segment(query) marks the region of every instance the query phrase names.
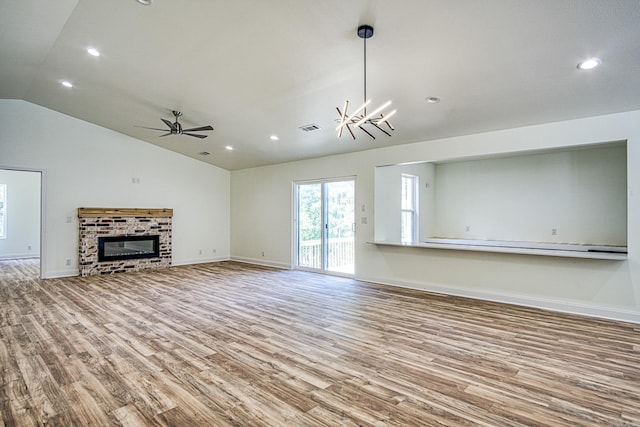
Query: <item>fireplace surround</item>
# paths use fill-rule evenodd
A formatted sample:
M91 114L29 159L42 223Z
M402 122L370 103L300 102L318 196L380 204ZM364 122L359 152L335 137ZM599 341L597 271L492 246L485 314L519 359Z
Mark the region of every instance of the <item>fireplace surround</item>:
M79 272L81 276L107 274L170 267L172 259L172 222L173 210L168 208L156 209L128 208L78 208L79 226Z

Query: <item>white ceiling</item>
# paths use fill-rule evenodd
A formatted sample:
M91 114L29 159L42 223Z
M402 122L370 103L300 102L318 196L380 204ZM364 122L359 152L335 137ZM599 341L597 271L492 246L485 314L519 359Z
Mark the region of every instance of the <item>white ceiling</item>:
M231 170L386 146L561 120L640 109L640 0L239 0L154 0L150 7L133 0L0 0L0 98L22 99ZM354 108L363 101L363 42L355 33L359 24L372 24L376 33L367 42L367 91L376 106L391 98L398 112L392 121L396 129L391 138L375 131L375 141L359 131L355 141L346 133L339 139L335 131L338 107L348 98ZM184 128L210 124L216 129L204 140L185 136L158 137L159 132L134 126L165 127L160 118L172 119L171 110L182 110ZM603 66L591 71L577 70L576 63L589 56L601 57ZM322 129L307 134L297 128L314 122ZM432 106L424 101L427 96L439 96L443 101ZM103 53L96 59L85 52L92 45ZM65 78L76 86L69 90L59 84ZM277 134L281 139L272 142L269 135Z

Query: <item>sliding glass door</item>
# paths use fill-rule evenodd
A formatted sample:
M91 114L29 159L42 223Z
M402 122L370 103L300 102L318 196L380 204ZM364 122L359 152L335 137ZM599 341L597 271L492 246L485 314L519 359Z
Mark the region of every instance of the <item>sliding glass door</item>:
M296 201L296 266L301 268L328 271L350 275L354 274L354 242L355 228L354 179L346 180L326 180L302 183L298 183L295 187Z

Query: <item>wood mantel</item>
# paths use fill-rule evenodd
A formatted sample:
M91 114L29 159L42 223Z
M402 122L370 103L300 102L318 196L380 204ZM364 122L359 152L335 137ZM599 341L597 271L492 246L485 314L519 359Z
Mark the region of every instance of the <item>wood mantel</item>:
M173 215L173 209L169 208L149 208L151 209L143 208L78 208L78 218L87 217L160 217L171 218Z

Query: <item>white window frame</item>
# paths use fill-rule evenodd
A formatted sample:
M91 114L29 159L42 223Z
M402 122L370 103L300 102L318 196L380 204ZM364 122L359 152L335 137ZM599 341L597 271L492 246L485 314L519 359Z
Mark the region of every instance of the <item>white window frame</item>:
M418 234L418 176L409 174L401 174L401 243L416 243ZM411 221L410 236L405 235L404 219L407 215ZM405 196L405 188L409 194ZM404 203L405 199L407 200L408 204ZM408 180L409 184L405 185Z

